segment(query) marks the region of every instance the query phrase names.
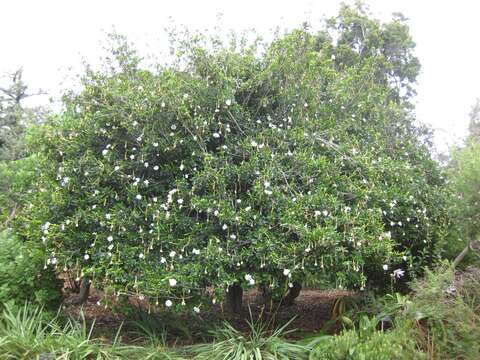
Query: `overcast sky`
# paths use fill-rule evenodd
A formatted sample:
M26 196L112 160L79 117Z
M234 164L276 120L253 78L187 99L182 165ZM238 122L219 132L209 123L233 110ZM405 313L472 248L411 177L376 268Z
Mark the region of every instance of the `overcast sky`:
M315 26L324 15L330 16L335 15L341 2L330 0L241 0L170 0L166 1L142 0L84 0L80 1L60 0L14 0L0 2L0 72L11 71L23 65L25 81L33 88L44 88L55 97L72 73L71 67L78 71L81 58L94 63L102 53L101 43L105 38L105 31L110 31L113 25L117 31L126 35L144 51L154 52L168 46L163 28L170 23L169 16L175 23L198 29L211 28L218 23L218 13L223 14L220 24L227 28L238 30L254 27L267 37L276 26L292 28L307 20ZM441 150L465 137L468 121L468 113L476 98L480 96L480 2L475 0L437 1L403 0L368 0L369 8L377 18L388 19L392 12L402 12L409 20L412 35L417 45L416 53L422 63L422 71L418 81L416 103L418 120L431 125L436 131L436 143Z

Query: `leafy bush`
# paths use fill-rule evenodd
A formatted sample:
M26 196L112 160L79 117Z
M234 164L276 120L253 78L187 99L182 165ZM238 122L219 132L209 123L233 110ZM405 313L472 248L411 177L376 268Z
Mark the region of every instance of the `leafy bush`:
M34 156L14 161L4 162L0 160L0 229L3 227L7 227L16 214L20 211L29 195L36 177L36 158Z
M256 42L246 46L243 39L225 46L217 37L210 41L201 35L184 38L176 46L178 58L169 66L159 66L158 71L141 69L139 57L121 38L105 71L86 71L82 92L65 97L65 110L48 124L37 128L33 138L42 172L30 206L17 221L16 231L27 239L44 242L50 262L93 278L96 286L111 293L140 295L155 304L181 309L187 303L197 312L208 302L220 300L233 284L247 287L261 285L279 296L311 274L340 287L361 288L390 284L394 269L401 268L407 279L435 260L448 228L443 173L429 153L428 131L414 125L408 93L419 69L408 30L400 18L384 25L358 10L343 7L339 17L328 22L328 27L316 33L304 28L291 31L263 48ZM336 46L329 32L337 33Z
M422 352L417 349L417 345L414 337L412 337L412 324L404 321L397 323L393 331L382 332L377 330L379 319L375 317L374 318L362 317L357 328L350 330L345 330L339 335L331 337L321 337L309 343L313 348L310 354L310 359L341 360L345 359L352 360L376 359L381 360L403 359L407 360L412 359L422 359L427 358Z
M458 216L458 221L462 227L465 244L468 240L473 240L480 236L480 142L472 140L464 148L454 151L452 155L451 170L451 177L454 188L458 197L457 205L460 210Z
M480 270L471 268L472 273L462 272L455 275L454 270L448 268L441 268L434 272L428 271L424 279L418 279L413 286L415 293L410 306L405 309L404 315L416 320L422 337L418 337L419 344L430 354L438 354L440 358L449 358L476 359L480 358L480 345L477 341L480 337Z
M42 245L37 242L24 243L5 231L0 233L0 308L9 303L21 305L25 302L29 302L50 307L57 307L61 299L61 285L57 279L53 267L45 267L45 254Z

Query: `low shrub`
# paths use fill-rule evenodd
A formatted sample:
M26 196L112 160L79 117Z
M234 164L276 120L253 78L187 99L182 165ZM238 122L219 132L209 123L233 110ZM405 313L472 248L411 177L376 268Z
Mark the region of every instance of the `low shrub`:
M0 308L9 303L20 305L27 301L39 305L43 305L51 308L55 308L59 305L61 298L61 284L55 274L54 268L45 266L45 253L41 244L26 242L22 242L10 234L6 231L0 233Z

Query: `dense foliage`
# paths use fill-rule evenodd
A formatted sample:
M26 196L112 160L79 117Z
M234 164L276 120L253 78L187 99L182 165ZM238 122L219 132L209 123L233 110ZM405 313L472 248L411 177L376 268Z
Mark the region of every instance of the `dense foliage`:
M436 258L447 229L443 173L429 154L428 131L415 126L409 101L419 68L407 27L400 17L385 25L369 18L362 10L346 7L319 32L303 28L286 33L264 47L233 39L229 45L196 34L177 43L176 61L155 71L142 69L135 53L122 40L113 52L116 62L104 71L87 70L81 93L66 95L64 111L34 133L34 146L42 170L28 208L18 220L16 229L23 238L42 242L47 249L49 266L70 269L95 280L96 285L116 294L135 293L170 307L190 303L198 313L203 302L210 301L205 289L212 289L214 302L233 284L247 286L261 285L279 295L309 274L327 279L337 286L364 289L367 285L382 286L405 275L407 279Z
M463 239L468 241L477 239L480 235L480 143L472 139L466 146L453 152L451 167L451 175L452 183L458 197L457 201L457 205L459 209L458 223L462 229Z
M23 243L5 231L0 233L0 306L1 310L7 303L11 306L22 306L26 302L38 305L42 305L55 308L59 305L61 298L61 284L57 279L52 268L45 267L45 254L42 245L37 242L31 243Z

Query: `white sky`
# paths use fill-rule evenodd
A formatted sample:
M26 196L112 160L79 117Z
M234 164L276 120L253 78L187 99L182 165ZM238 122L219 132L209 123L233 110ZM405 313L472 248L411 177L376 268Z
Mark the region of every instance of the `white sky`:
M138 45L140 49L154 53L159 49L166 49L167 43L163 28L170 24L169 17L177 24L200 29L211 28L219 23L217 19L220 12L223 16L220 23L227 29L242 30L253 27L267 37L276 26L292 28L308 20L315 26L323 15L332 16L338 11L340 2L331 0L254 0L178 0L172 1L150 0L84 0L80 1L64 0L17 0L13 1L3 0L0 4L0 73L13 70L20 66L24 67L24 78L32 89L41 87L57 97L61 88L69 85L61 85L72 73L70 66L77 70L82 57L93 63L102 53L101 43L105 38L105 31L110 31L113 27ZM417 44L417 53L422 65L422 73L418 79L417 118L421 121L430 124L436 131L436 145L444 151L447 146L459 141L465 136L468 123L468 113L476 98L480 96L480 2L473 0L437 1L405 0L367 0L370 9L377 18L388 19L392 12L400 11L408 18L412 35Z

